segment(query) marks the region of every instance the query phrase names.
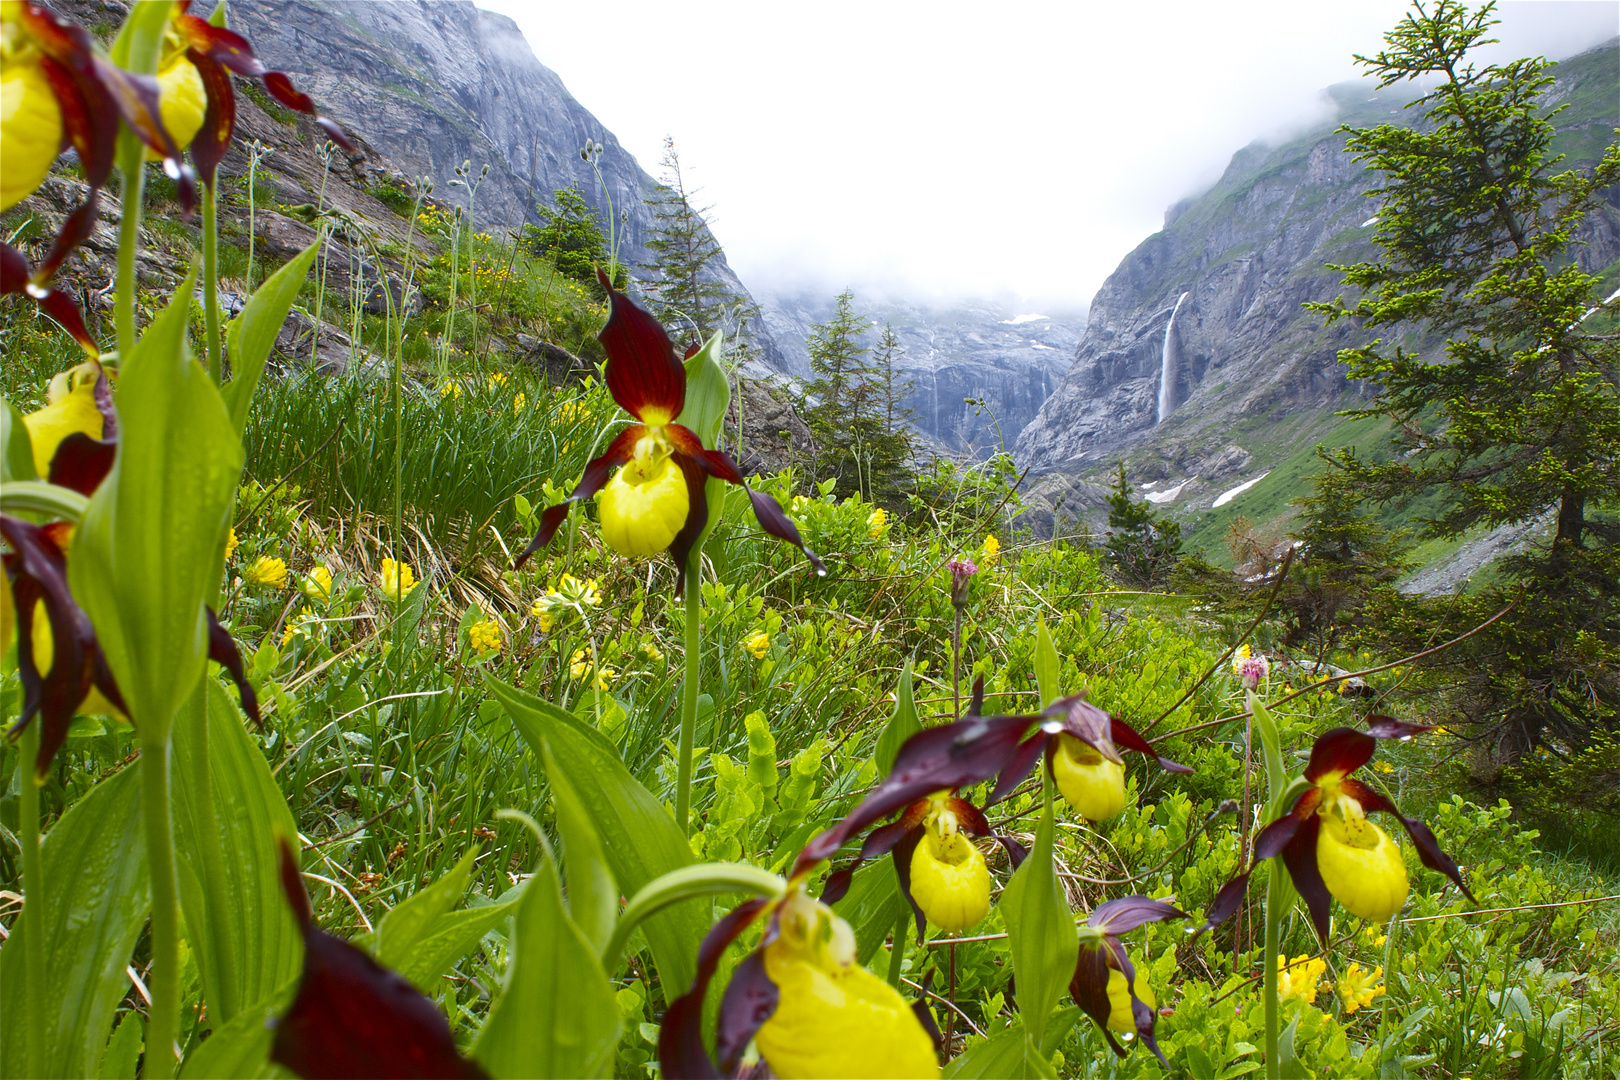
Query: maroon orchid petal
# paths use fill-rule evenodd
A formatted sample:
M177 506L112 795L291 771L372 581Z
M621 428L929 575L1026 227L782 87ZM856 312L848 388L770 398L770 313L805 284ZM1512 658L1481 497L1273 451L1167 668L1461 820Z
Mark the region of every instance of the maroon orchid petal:
M685 405L686 373L664 329L655 318L614 288L604 272L598 267L597 278L610 299L610 318L598 336L608 355L604 373L609 390L616 402L638 420L655 425L670 423L678 417Z
M183 14L174 19L174 24L188 43L188 52L200 54L243 77L260 78L268 74L268 69L256 56L250 43L240 35L226 28L213 25L205 19L189 14Z
M70 254L93 233L99 206L99 194L92 188L89 198L72 212L64 222L45 258L34 271L33 278L37 285L53 281L57 271Z
M1192 934L1194 941L1205 932L1220 925L1229 919L1241 908L1249 882L1249 871L1244 871L1222 886L1206 910L1205 922Z
M861 861L877 858L889 853L899 844L906 834L919 825L901 820L873 830L866 838L862 845L858 858Z
M745 481L738 466L727 453L704 448L696 434L681 424L669 424L665 431L679 454L695 459L707 474L723 481L742 486L748 494L757 520L766 533L793 544L803 552L817 570L818 576L826 576L826 567L820 557L805 545L796 526L772 496L753 490Z
M314 923L292 851L284 838L280 845L282 884L304 937L305 959L297 994L287 1013L278 1020L270 1059L304 1078L480 1078L488 1076L477 1064L458 1054L448 1023L436 1005L399 974L383 967L360 949L319 929Z
M937 1054L943 1054L945 1050L945 1042L944 1037L927 1003L931 985L935 972L931 970L924 978L919 995L913 1002L912 1011L925 1032L932 1040Z
M926 805L924 801L914 805L900 820L873 830L864 840L860 851L853 861L829 876L819 899L830 906L845 896L852 881L853 873L863 862L889 854L912 830L920 831L922 815L911 813L920 804L926 814Z
M984 676L981 674L975 678L969 703L961 719L970 719L982 716L985 693L984 684Z
M203 121L190 146L192 158L202 181L212 187L215 183L218 166L229 149L236 120L236 100L230 75L222 64L211 55L192 48L187 55L201 77L205 90L207 103Z
M910 883L911 866L918 845L923 841L926 831L921 825L907 831L891 851L891 855L900 891L913 912L916 928L917 943L925 942L927 921L926 916L913 896Z
M689 505L686 520L671 542L669 550L675 563L677 574L675 592L677 596L683 595L686 584L686 574L692 551L708 522L709 514L706 490L706 475L700 464L691 458L677 453L671 457L681 470L687 487Z
M161 121L159 85L154 76L136 74L126 71L99 54L92 58L96 74L106 87L117 110L131 130L144 145L161 158L165 173L177 183L179 200L184 214L189 215L195 204L195 172L181 160L182 152Z
M1277 856L1293 841L1305 819L1311 816L1321 799L1321 789L1313 787L1304 790L1287 813L1264 827L1254 839L1253 860L1257 862Z
M38 298L39 307L76 340L87 355L93 358L100 355L99 346L85 325L78 305L65 292L52 288Z
M1192 768L1158 755L1149 742L1129 725L1116 717L1112 717L1111 735L1118 746L1140 753L1155 760L1167 772L1188 774L1194 772Z
M30 270L27 260L18 250L0 241L0 295L26 294L29 282Z
M97 440L82 432L73 432L66 436L58 446L50 462L48 480L51 484L69 488L86 496L92 495L109 472L115 460L117 446L114 440Z
M1007 797L1019 786L1032 770L1050 741L1051 735L1044 731L1038 731L1016 749L1007 766L1001 773L990 795L985 801L986 808L995 805Z
M1149 922L1156 922L1168 919L1189 918L1187 914L1169 903L1134 894L1107 902L1092 910L1086 925L1110 935L1117 935L1129 932Z
M520 569L533 554L548 544L567 516L572 504L595 495L606 483L612 470L630 460L633 454L636 441L646 432L640 425L631 425L616 437L603 455L589 462L573 492L561 503L546 508L541 515L541 525L535 536L515 561L513 569Z
M1371 758L1376 748L1376 739L1371 735L1346 727L1336 727L1324 733L1315 740L1304 775L1305 779L1313 783L1333 782L1341 779L1362 766Z
M1009 835L999 834L992 834L991 838L999 843L1005 850L1008 857L1011 870L1016 872L1030 852L1020 841Z
M1108 1027L1111 1005L1107 990L1110 968L1107 949L1099 943L1092 945L1082 945L1079 949L1075 971L1069 986L1071 995L1077 1006L1095 1022L1118 1057L1125 1057L1127 1052L1117 1043Z
M713 925L700 945L698 956L698 970L690 990L670 1004L663 1017L658 1040L659 1061L664 1077L696 1080L719 1080L721 1073L709 1057L702 1036L703 1003L708 986L727 947L770 906L771 900L757 898L743 903Z
M879 783L850 815L837 825L813 838L800 853L793 875L832 856L850 837L857 835L873 823L938 790L963 787L982 782L1004 769L1019 745L1022 735L1037 718L1018 715L970 719L927 729L912 736L900 748L889 776Z
M209 658L224 667L239 690L243 710L258 729L264 730L255 690L247 677L241 653L233 637L220 623L212 608L207 608L208 624Z
M90 53L86 52L63 62L49 55L40 57L40 67L49 82L60 112L65 134L79 155L86 181L93 190L105 186L115 161L118 115L112 99L96 74Z
M1131 1005L1133 1021L1140 1039L1158 1058L1163 1066L1168 1070L1168 1062L1156 1042L1154 1031L1156 1016L1155 1011L1138 998L1134 986L1135 970L1122 944L1112 935L1104 939L1109 955L1109 966L1119 970L1124 978Z
M43 778L66 737L73 714L88 695L95 678L98 648L91 622L73 598L66 582L66 559L48 529L0 513L0 534L14 551L4 558L10 574L18 633L18 668L24 694L22 713L6 734L13 739L38 715L41 725L40 749L35 761L35 774ZM53 654L48 672L40 673L34 650L35 612L42 602L49 623Z
M951 797L945 800L946 807L956 815L959 827L970 836L981 837L989 835L990 829L984 814L970 802L959 797Z
M1435 725L1428 725L1408 723L1386 715L1373 714L1366 716L1367 733L1377 739L1405 740L1415 735L1434 730Z
M799 548L814 567L818 576L824 576L828 573L825 564L819 555L805 544L796 526L783 510L775 498L744 485L749 496L757 520L764 531L768 534L788 542Z
M27 261L19 251L0 241L0 295L19 294L32 296L42 310L78 341L87 354L93 357L99 356L99 347L85 326L77 305L63 292L33 283Z
M755 951L743 960L736 968L722 998L716 1036L716 1050L721 1071L733 1076L739 1061L759 1029L775 1012L780 999L779 989L766 973L763 951Z
M1294 837L1282 850L1282 857L1298 893L1305 899L1313 925L1320 940L1325 944L1329 939L1331 896L1321 875L1317 862L1317 844L1321 819L1313 813L1304 819Z
M1060 719L1065 732L1086 743L1107 759L1117 764L1123 762L1112 738L1112 719L1108 713L1086 701L1083 693L1059 699L1042 711L1041 716Z

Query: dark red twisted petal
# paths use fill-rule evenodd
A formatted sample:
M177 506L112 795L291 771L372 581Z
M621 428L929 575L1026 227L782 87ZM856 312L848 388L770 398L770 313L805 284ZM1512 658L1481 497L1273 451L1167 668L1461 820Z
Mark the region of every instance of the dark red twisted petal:
M210 54L194 48L188 50L188 58L198 70L205 88L207 106L202 124L191 144L191 154L201 180L208 185L214 185L219 164L229 149L236 120L236 100L230 76L223 65Z
M1117 717L1112 717L1111 733L1115 743L1119 746L1142 754L1155 760L1167 772L1188 774L1194 772L1192 768L1158 755L1150 743L1125 722Z
M1004 769L1017 748L1024 732L1038 718L1021 716L998 716L968 719L923 730L909 738L900 748L891 771L843 821L813 838L799 854L792 877L834 854L845 842L879 820L933 792L980 783Z
M945 1042L944 1037L927 1003L931 985L935 971L931 969L922 981L920 994L912 1003L912 1011L925 1031L933 1042L937 1054L943 1054L945 1050Z
M182 152L162 123L159 101L159 85L155 76L139 75L126 71L98 54L92 57L96 74L107 88L120 115L143 144L161 157L165 172L176 181L182 210L188 216L195 204L195 172L182 161Z
M1281 817L1265 826L1254 839L1253 861L1257 861L1274 857L1279 854L1293 841L1305 819L1310 816L1320 802L1323 791L1315 786L1304 790L1290 810Z
M26 295L30 272L27 260L18 250L0 241L0 295L19 294Z
M701 943L698 955L698 970L690 989L670 1005L662 1019L658 1043L659 1062L664 1076L674 1080L719 1080L722 1074L708 1055L702 1036L703 1003L708 986L727 947L770 906L771 900L756 898L743 903L714 924Z
M946 800L947 807L956 814L959 826L965 832L974 837L984 837L989 835L990 831L989 825L983 813L970 802L959 797L951 797Z
M61 114L65 133L78 154L87 181L93 192L106 184L115 160L118 123L116 108L106 88L96 76L87 55L81 63L65 64L45 55L41 60L41 68L49 81Z
M292 853L283 838L281 854L282 885L301 927L306 952L296 998L277 1023L270 1059L304 1078L482 1078L488 1076L477 1064L458 1054L448 1023L436 1005L396 972L381 966L364 951L315 927Z
M1368 785L1352 778L1340 782L1341 790L1357 800L1366 812L1380 811L1391 814L1401 821L1418 852L1424 866L1447 876L1471 901L1478 902L1462 880L1459 867L1440 847L1437 839L1427 825L1420 820L1403 816L1389 799Z
M1317 861L1317 844L1321 819L1313 813L1304 818L1294 836L1282 850L1281 855L1296 889L1305 900L1319 940L1325 944L1329 939L1331 896L1320 873Z
M6 734L13 739L38 715L41 725L41 743L35 762L35 775L43 778L66 737L73 714L88 695L95 677L98 648L91 622L73 598L66 581L66 558L46 529L0 513L0 534L14 551L4 558L10 574L18 632L18 668L24 694L22 713ZM49 672L40 673L34 654L33 635L36 607L43 601L52 639L53 655Z
M1376 739L1372 735L1346 727L1337 727L1325 732L1316 739L1303 776L1313 784L1341 779L1362 766L1371 758L1376 748Z
M34 271L33 278L36 284L45 284L53 280L60 267L73 251L93 233L99 207L99 193L93 188L86 201L75 209L65 220L45 258Z
M981 673L974 681L969 704L962 719L976 718L983 714L984 692L984 677Z
M780 999L780 990L766 973L763 951L756 950L738 964L724 992L719 1012L716 1039L716 1049L720 1070L727 1075L735 1075L738 1063L760 1027L774 1014Z
M521 568L534 553L547 545L566 518L572 504L595 495L606 483L612 470L630 460L633 455L636 442L647 430L639 425L631 425L615 438L605 453L587 464L575 489L563 502L547 508L541 513L541 525L534 538L514 562L514 570Z
M1131 1004L1132 1016L1139 1038L1158 1058L1165 1069L1169 1068L1167 1060L1156 1042L1154 1031L1156 1016L1155 1011L1139 999L1134 988L1135 970L1122 944L1110 934L1105 940L1110 966L1120 971L1124 978Z
M1222 886L1206 909L1205 921L1193 934L1193 942L1205 932L1220 925L1229 919L1241 908L1249 882L1249 871L1243 871Z
M1032 770L1053 736L1042 729L1020 745L1011 757L1007 766L1001 773L990 795L985 801L985 807L994 806L1011 794Z
M1010 835L998 834L992 834L991 838L999 843L1004 849L1008 857L1011 871L1016 871L1027 857L1029 853L1028 849L1019 841Z
M48 481L52 484L72 489L88 497L93 494L110 471L116 456L117 443L113 440L97 440L82 432L72 432L60 442L49 465Z
M1042 717L1061 719L1064 731L1089 745L1104 757L1117 764L1123 762L1112 736L1113 721L1108 713L1086 701L1084 693L1058 699L1041 712Z
M1370 714L1365 718L1367 725L1367 733L1377 739L1405 740L1415 735L1434 730L1435 725L1412 724L1383 714Z
M927 920L925 915L913 896L910 883L911 866L917 847L924 839L926 830L920 825L905 832L890 852L901 893L913 912L916 929L917 943L921 944L925 941Z
M664 329L655 318L613 287L604 272L598 266L597 277L610 300L610 318L598 336L608 355L604 376L610 392L617 403L638 420L644 420L643 410L658 409L667 412L666 421L676 419L685 405L686 373Z
M316 124L321 127L332 141L351 154L356 152L356 148L338 123L316 111L310 98L293 87L289 78L284 73L269 71L263 77L262 82L268 92L280 102L288 107L311 116Z
M1134 894L1101 904L1091 912L1086 925L1111 935L1117 935L1129 932L1147 923L1173 919L1189 918L1187 914L1169 903Z
M1101 943L1093 945L1082 944L1079 950L1074 974L1069 985L1070 993L1077 1006L1094 1020L1117 1056L1124 1057L1126 1052L1117 1042L1107 1026L1111 1011L1107 988L1110 968L1107 949Z
M0 295L17 294L33 296L41 309L79 342L89 357L99 357L99 347L86 328L77 305L67 294L48 286L35 285L32 281L28 262L22 254L8 244L0 241Z
M915 822L908 822L909 813L900 820L877 828L868 833L859 852L853 861L829 875L819 899L829 905L836 903L846 895L855 870L864 862L890 853L910 831L920 827L920 818Z
M677 596L684 595L688 565L691 553L708 522L709 514L706 490L707 475L701 465L695 460L677 451L671 458L682 471L687 490L689 503L686 520L670 544L670 552L676 567L677 575L675 592Z
M239 690L243 710L261 732L264 727L258 705L256 693L246 674L240 650L230 633L222 626L212 608L207 608L208 624L209 658L224 667Z

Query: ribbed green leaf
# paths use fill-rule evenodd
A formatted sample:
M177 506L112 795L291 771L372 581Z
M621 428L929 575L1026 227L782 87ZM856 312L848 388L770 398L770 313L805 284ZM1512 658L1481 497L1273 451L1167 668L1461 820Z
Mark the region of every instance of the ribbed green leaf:
M268 278L249 298L242 312L226 326L227 351L232 363L233 380L220 391L239 439L243 434L252 400L269 355L303 284L307 279L320 245L318 239Z
M612 936L618 911L618 890L595 830L566 770L559 767L546 744L542 742L543 762L550 782L557 825L563 844L568 892L567 901L570 915L599 956Z
M298 984L296 976L268 997L245 1009L228 1023L217 1029L187 1057L180 1071L181 1080L263 1080L270 1077L290 1075L270 1063L269 1054L275 1033L273 1018L284 1014L292 1001Z
M493 696L505 707L519 733L542 762L548 759L563 771L595 829L606 860L622 895L633 895L655 878L693 862L689 845L664 807L627 771L614 746L602 734L565 711L486 675L486 682ZM691 984L695 971L697 949L710 924L711 904L695 899L668 908L649 918L643 928L664 985L682 991Z
M110 1034L116 1006L131 987L125 971L151 904L142 824L139 768L132 766L101 782L69 809L41 841L44 897L30 897L0 953L0 1075L11 1077L78 1077L97 1073ZM47 979L42 986L27 985L23 953L28 935L44 932ZM45 1061L29 1062L25 1026L33 1022L42 1028Z
M302 941L280 885L275 835L297 836L296 823L236 704L216 679L208 678L177 715L173 732L175 833L187 937L197 961L212 1018L220 1025L229 1022L246 1003L261 1001L299 972L303 955Z
M1009 948L1017 981L1019 1010L1030 1037L1038 1041L1044 1032L1047 1019L1073 975L1077 959L1078 937L1072 916L1055 873L1051 781L1045 781L1044 804L1034 847L1003 891L999 905L1009 934Z
M407 897L387 913L377 927L375 949L377 958L384 966L398 970L410 957L440 918L459 904L465 895L472 870L479 852L474 849L467 852L459 862L432 884Z
M715 448L730 401L731 394L728 378L720 362L723 354L723 332L717 330L696 354L685 362L687 377L685 405L677 420L698 435L706 448Z
M915 706L912 660L908 658L902 669L897 689L895 710L878 738L874 753L874 759L880 775L886 776L891 770L898 751L905 741L922 729Z
M610 1074L622 1025L617 1000L595 950L565 910L554 862L545 857L519 905L506 988L493 1005L473 1052L477 1061L498 1078L602 1077Z
M35 466L30 437L23 421L23 414L4 397L0 395L0 483L8 484L21 481L39 480Z
M399 960L395 970L423 991L434 991L436 981L478 946L486 934L516 912L516 907L529 885L526 880L507 890L493 903L443 913L424 929L414 948Z
M1034 659L1035 670L1042 708L1063 695L1061 680L1061 663L1043 616L1038 621L1037 635Z

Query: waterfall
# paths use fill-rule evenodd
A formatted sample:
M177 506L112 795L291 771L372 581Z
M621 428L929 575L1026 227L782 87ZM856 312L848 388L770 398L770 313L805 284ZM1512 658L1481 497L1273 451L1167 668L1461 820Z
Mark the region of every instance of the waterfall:
M1178 298L1167 323L1162 351L1161 372L1156 423L1162 423L1166 416L1176 408L1178 403L1175 398L1177 376L1175 360L1172 351L1172 337L1175 315L1188 293L1184 291Z

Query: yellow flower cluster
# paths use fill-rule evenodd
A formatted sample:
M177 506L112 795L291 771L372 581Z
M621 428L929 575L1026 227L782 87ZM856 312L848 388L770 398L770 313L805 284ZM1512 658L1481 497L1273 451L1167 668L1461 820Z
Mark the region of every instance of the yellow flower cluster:
M578 680L586 678L594 667L594 655L590 649L575 650L572 655L570 665L570 674L573 679ZM607 666L602 666L596 669L596 690L606 692L611 682L616 676L616 670Z
M588 403L582 399L572 398L563 401L559 406L555 416L556 424L570 424L589 420L592 416L592 411Z
M642 653L648 661L655 663L661 663L665 655L651 641L642 643L640 647Z
M317 565L304 580L301 587L304 595L313 601L317 601L324 604L330 602L333 581L331 573L325 566Z
M869 537L873 539L879 539L883 537L887 530L888 517L885 510L880 507L873 510L867 519Z
M480 655L484 655L501 650L503 642L501 625L492 619L486 618L470 625L468 629L469 643L473 650Z
M453 397L457 399L463 397L463 389L459 382L451 381L446 381L440 388L441 398L446 398Z
M392 602L399 602L412 593L416 583L414 572L410 565L385 556L380 570L376 576L376 584L383 597Z
M1352 962L1340 980L1337 989L1347 1015L1371 1004L1375 998L1386 993L1386 988L1381 984L1382 966L1376 967L1370 972L1363 971L1358 963Z
M744 649L757 659L763 658L770 645L770 638L767 632L758 631L744 641Z
M581 580L565 572L555 587L549 587L544 595L536 600L530 610L530 614L538 620L541 633L550 633L559 615L566 610L573 610L583 614L586 607L599 607L603 601L597 579Z
M981 566L987 566L995 564L998 560L1001 546L997 538L992 534L988 534L985 539L981 549L979 562Z
M224 557L227 562L231 559L239 543L237 535L233 527L229 530L226 542Z
M1279 955L1277 959L1278 969L1278 997L1280 1001L1296 996L1308 1004L1314 1005L1318 990L1322 987L1321 980L1326 968L1325 960L1303 956L1297 957L1290 964L1284 955Z
M265 587L280 589L287 585L288 572L285 560L261 554L243 574L243 581L250 587Z

